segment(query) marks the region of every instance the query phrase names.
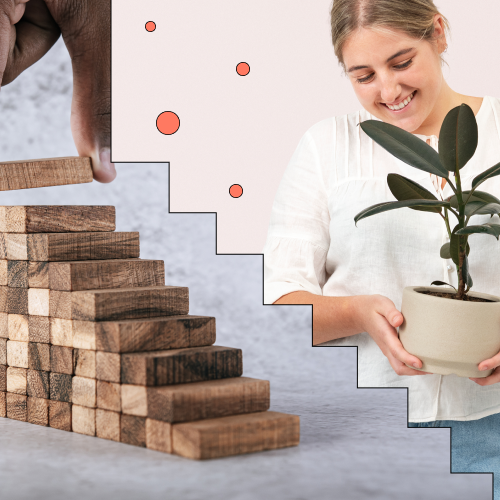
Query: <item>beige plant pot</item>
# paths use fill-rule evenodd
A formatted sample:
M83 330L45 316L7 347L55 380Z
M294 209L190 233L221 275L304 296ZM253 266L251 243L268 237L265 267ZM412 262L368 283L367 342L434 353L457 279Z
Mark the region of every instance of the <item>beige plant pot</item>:
M406 351L418 357L423 363L422 371L445 375L454 374L463 377L487 377L494 370L478 371L478 363L496 355L500 350L500 297L472 291L468 295L488 299L495 302L473 302L461 301L422 294L418 291L436 291L448 293L448 288L417 286L415 287L406 287L403 292L402 311L405 320L399 329L399 337ZM449 293L456 293L452 289Z

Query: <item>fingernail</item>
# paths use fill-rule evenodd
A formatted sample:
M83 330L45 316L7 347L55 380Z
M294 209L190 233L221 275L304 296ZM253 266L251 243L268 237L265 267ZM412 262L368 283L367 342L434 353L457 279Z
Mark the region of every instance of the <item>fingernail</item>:
M413 365L415 368L419 368L419 364L417 363L413 363Z
M486 365L483 366L483 367L478 370L483 371L484 371L488 369L489 367Z

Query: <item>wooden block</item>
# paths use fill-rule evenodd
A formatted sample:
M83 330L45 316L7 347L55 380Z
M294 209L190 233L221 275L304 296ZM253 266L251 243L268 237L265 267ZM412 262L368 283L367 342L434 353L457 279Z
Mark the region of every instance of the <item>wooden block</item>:
M110 260L78 261L74 262L50 262L49 267L49 286L50 290L73 291L80 291L98 289L110 289L165 285L164 272L164 262L159 260L123 259L112 259Z
M63 158L55 158L4 162L0 163L0 191L35 188L53 186L87 183L92 182L93 177L90 157L65 157Z
M62 374L50 372L50 380L49 384L50 388L50 399L53 400L70 403L72 400L72 376L67 374Z
M75 337L77 331L82 332L81 336L87 343L89 349L93 348L98 350L119 353L153 351L212 345L216 340L215 323L215 317L187 316L167 316L135 320L130 320L107 322L86 322L74 321Z
M73 349L73 358L74 374L78 376L95 379L96 377L96 353L95 351L80 349Z
M50 399L49 372L43 371L31 370L27 370L27 395L30 397L46 399Z
M5 365L0 365L0 392L6 392L7 390L7 366Z
M7 256L8 260L23 260L51 262L56 261L72 261L139 258L139 232L87 232L85 233L48 233L21 235L6 234ZM26 236L26 251L22 246L22 242L18 241L15 254L12 250L12 236Z
M6 413L8 418L25 422L27 421L27 396L8 392L6 394Z
M120 442L142 447L146 447L146 419L141 417L127 415L121 414L121 423Z
M8 334L10 340L26 342L30 341L29 336L29 323L27 315L9 314L7 315L8 321Z
M7 288L6 286L7 290L7 311L9 314L13 314L28 315L28 295L29 289L23 288Z
M8 313L6 312L0 312L0 338L7 338L9 337L8 326Z
M7 364L12 367L26 368L27 369L29 365L28 342L21 342L8 340L7 343Z
M16 288L28 288L28 262L20 260L21 261L10 261L9 259L7 272L8 280L8 286Z
M98 351L96 354L96 378L99 380L118 383L120 382L121 372L120 368L121 364L121 359L119 354L102 352Z
M72 431L72 407L71 403L52 400L50 400L49 405L49 426L56 429L67 431Z
M27 394L27 369L8 366L7 369L7 392L10 393L25 395Z
M8 262L6 259L2 259L1 261L0 259L0 285L3 286L7 286L8 284Z
M42 426L49 426L49 405L50 401L48 399L44 399L32 397L28 397L27 402L27 421L30 423Z
M0 232L0 260L6 260L7 258L7 248L6 233L2 232ZM0 207L0 212L2 211L2 207Z
M111 440L119 442L120 440L120 413L105 410L101 409L96 409L96 436L100 438Z
M97 400L97 407L102 409L109 410L116 412L121 412L121 385L116 383L107 382L99 380L98 379L96 384Z
M47 289L30 288L28 291L28 311L30 315L41 316L49 317L50 313L50 291Z
M235 378L159 387L151 387L128 385L121 385L121 401L123 413L137 416L146 417L171 423L221 417L236 414L258 412L268 410L270 403L270 386L269 381L240 377Z
M29 288L36 288L49 289L49 262L44 262L28 261L28 284Z
M75 376L72 380L72 402L77 405L84 406L90 408L96 408L96 380L82 377Z
M72 320L73 338L73 343L74 347L82 349L91 350L96 351L96 331L97 327L100 323L93 322L89 321L82 321Z
M73 375L74 371L73 358L73 348L69 347L65 347L56 345L52 345L50 348L50 371L63 374Z
M299 445L300 436L300 421L298 416L274 412L261 412L250 414L226 417L195 422L176 424L172 425L172 449L174 454L193 459L208 459L249 453Z
M0 365L7 365L7 339L3 338L0 338Z
M111 206L43 206L5 206L0 213L0 231L10 233L51 233L109 231L115 231L115 207Z
M51 367L51 363L50 346L47 344L30 342L28 345L28 368L33 370L50 371Z
M58 345L66 347L73 347L73 330L72 321L63 319L56 318L50 317L50 340L53 345Z
M9 311L9 288L6 286L0 286L0 312L3 313L8 313Z
M242 363L242 353L240 349L218 346L200 347L141 353L127 353L121 355L121 383L150 386L157 386L188 383L209 380L237 377L241 376L243 370Z
M74 432L91 436L95 436L96 422L96 413L95 409L77 405L73 403L72 410L72 428L73 432Z
M7 416L6 413L6 393L4 392L0 392L0 417L4 418Z
M13 234L5 233L4 237L6 252L6 259L11 260L24 261L28 260L27 245L27 235L23 234Z
M40 316L28 316L28 329L29 341L33 342L50 344L50 321L48 317Z
M71 307L72 299L72 293L70 292L58 291L50 290L50 297L49 314L51 318L57 318L69 320L72 319Z
M112 290L97 290L72 292L72 318L81 321L109 321L171 315L187 314L189 308L188 287L160 286L153 287L127 288Z
M172 453L172 445L171 434L172 424L148 418L146 420L146 444L147 448L166 453Z

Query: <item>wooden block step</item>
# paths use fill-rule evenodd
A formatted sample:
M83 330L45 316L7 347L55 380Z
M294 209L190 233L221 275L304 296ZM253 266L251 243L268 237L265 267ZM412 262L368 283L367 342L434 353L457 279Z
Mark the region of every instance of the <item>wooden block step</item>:
M0 206L0 232L11 233L50 233L110 231L116 230L115 219L115 206L68 206Z
M78 291L100 289L110 289L165 285L164 262L160 260L121 259L101 260L66 262L49 262L49 273L48 288L52 290L67 291Z
M28 284L29 288L36 288L49 289L49 262L28 261Z
M153 351L212 345L216 341L215 318L211 317L183 315L183 316L174 315L154 318L99 322L81 321L73 321L73 346L78 348L119 353Z
M121 383L148 386L161 386L237 377L241 376L243 371L241 349L219 346L209 346L181 349L125 354L121 354Z
M258 412L268 410L270 403L270 385L268 381L243 377L158 387L150 387L131 385L121 385L121 397L122 413L139 417L146 417L171 423L213 418L238 414Z
M172 452L183 457L194 459L209 459L288 447L298 445L300 438L300 420L298 416L275 412L262 412L172 425Z
M0 241L0 258L10 260L23 260L44 262L55 261L71 261L139 258L139 232L84 232L82 233L50 233L28 234L2 233L3 245Z
M11 261L7 261L7 286L15 288L28 288L28 261Z
M75 184L88 183L93 181L93 176L91 163L91 159L87 157L60 157L62 158L39 159L3 162L0 163L0 191L24 189Z
M188 288L171 286L155 286L153 287L127 288L111 290L96 290L72 292L65 292L72 294L72 319L83 321L108 321L130 319L135 319L159 316L187 314L189 309Z
M0 261L0 286L7 286L8 284L8 261L4 259Z

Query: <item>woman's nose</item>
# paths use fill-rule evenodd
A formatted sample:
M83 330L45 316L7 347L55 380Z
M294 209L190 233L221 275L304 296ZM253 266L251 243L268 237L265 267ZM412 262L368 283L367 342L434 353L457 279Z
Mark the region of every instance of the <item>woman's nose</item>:
M396 80L391 78L386 78L388 79L381 80L381 85L380 90L381 98L384 103L392 103L398 100L401 95L402 90L400 84Z

